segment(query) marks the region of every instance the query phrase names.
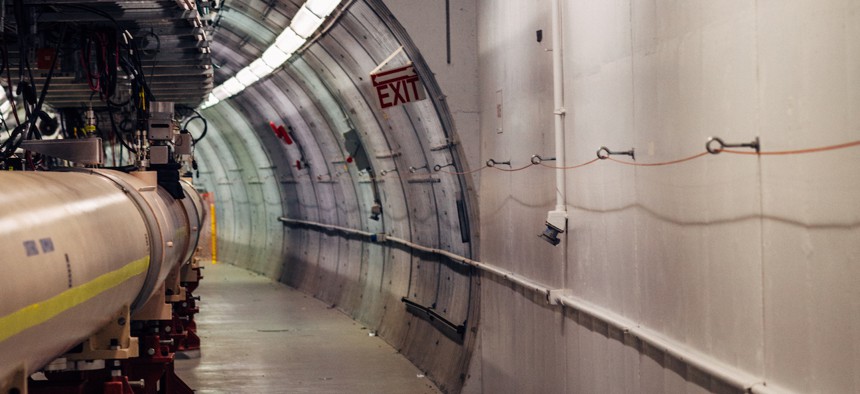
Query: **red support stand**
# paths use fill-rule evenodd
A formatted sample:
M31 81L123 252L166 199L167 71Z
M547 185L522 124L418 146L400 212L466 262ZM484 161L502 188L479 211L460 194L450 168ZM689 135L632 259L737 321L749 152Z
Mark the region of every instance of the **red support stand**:
M142 390L136 392L136 394L193 394L193 390L182 381L175 373L174 366L175 354L171 349L173 341L169 340L162 340L156 331L161 328L162 323L148 329L149 334L139 334L141 356L127 361L127 369L128 377L132 380L143 380L144 386Z

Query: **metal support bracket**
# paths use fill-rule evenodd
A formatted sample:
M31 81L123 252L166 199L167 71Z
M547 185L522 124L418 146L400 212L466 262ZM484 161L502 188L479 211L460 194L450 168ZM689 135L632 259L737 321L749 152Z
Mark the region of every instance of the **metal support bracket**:
M138 357L139 353L138 338L130 336L130 309L126 304L111 320L108 324L101 328L101 330L89 337L82 345L82 351L77 353L68 353L62 357L70 361L91 360L126 359Z
M104 160L101 138L94 137L85 139L37 140L26 140L21 143L21 148L25 150L34 152L84 165L98 165L103 164Z

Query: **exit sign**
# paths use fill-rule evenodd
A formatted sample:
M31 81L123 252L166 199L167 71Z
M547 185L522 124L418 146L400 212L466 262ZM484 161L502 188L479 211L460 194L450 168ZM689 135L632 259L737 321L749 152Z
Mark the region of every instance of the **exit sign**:
M380 105L383 109L406 103L422 100L426 98L423 85L412 64L405 66L370 74Z

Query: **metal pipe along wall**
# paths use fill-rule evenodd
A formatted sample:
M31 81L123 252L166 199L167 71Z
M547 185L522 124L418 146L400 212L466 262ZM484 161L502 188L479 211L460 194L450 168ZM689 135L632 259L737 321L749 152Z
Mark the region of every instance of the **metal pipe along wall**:
M131 175L114 171L99 170L82 172L0 172L0 249L0 340L0 387L17 371L33 372L95 333L125 306L138 307L153 295L172 269L185 262L196 247L198 232L203 217L202 200L190 185L183 185L187 197L176 201L163 190Z

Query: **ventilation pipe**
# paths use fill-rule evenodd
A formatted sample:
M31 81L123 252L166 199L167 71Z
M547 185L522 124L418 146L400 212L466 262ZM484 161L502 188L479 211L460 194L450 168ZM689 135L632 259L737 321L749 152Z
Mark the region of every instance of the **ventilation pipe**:
M563 45L561 29L562 23L561 0L551 0L552 6L552 36L553 85L554 109L555 154L557 167L565 167L564 120L566 111L564 107L563 53ZM547 229L539 236L554 246L561 242L557 235L566 231L567 227L566 193L565 186L565 172L561 170L556 170L556 205L553 211L548 212L546 223Z

